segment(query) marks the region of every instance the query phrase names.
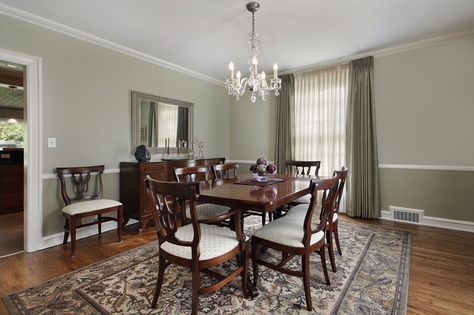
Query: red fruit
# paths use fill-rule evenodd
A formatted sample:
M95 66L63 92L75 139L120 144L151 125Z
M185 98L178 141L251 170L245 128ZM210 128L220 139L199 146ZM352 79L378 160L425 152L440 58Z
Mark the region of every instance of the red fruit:
M259 165L264 164L262 165L266 165L268 164L268 160L267 162L266 158L261 157L257 159L256 164Z
M275 165L273 164L269 164L266 169L268 173L273 174L277 170Z

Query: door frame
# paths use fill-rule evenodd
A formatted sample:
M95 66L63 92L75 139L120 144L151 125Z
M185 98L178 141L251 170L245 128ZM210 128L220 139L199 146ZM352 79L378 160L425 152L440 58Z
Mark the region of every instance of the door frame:
M43 105L42 100L42 58L0 48L0 60L6 61L26 66L24 84L26 95L26 105L24 109L26 113L27 129L24 150L24 251L31 252L39 249L42 236L42 222L43 218L42 203L42 181L41 177L42 167L42 109Z

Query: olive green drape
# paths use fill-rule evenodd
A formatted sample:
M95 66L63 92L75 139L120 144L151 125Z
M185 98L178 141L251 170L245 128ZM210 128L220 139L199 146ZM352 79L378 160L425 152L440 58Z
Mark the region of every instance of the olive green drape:
M275 157L275 161L279 172L285 172L285 161L292 158L292 138L294 134L294 118L293 118L295 102L294 101L294 78L293 74L289 74L281 76L282 84L280 94L277 98L276 103L276 136Z
M347 213L351 216L366 218L373 218L380 217L378 174L378 165L376 135L376 129L374 95L374 90L373 57L368 57L350 61L348 104L346 123L346 160L350 173L348 178L347 193L348 198L347 203Z

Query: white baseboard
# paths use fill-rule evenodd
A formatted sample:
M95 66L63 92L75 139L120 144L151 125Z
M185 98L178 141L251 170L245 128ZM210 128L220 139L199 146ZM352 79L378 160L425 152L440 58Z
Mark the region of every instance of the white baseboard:
M63 241L64 232L58 233L41 238L40 242L39 242L37 250L39 250L59 245L61 245ZM92 226L85 227L77 230L76 235L76 240L77 240L98 234L98 230L97 225L90 225ZM117 228L117 222L110 221L102 224L102 233L113 230ZM137 221L133 219L130 219L126 226L136 223Z
M391 211L381 210L381 219L389 220L411 224L415 224L434 227L441 228L463 231L474 233L474 222L470 221L455 220L451 219L435 217L427 216L423 216L420 221L420 223L414 223L402 221L394 220L391 216Z

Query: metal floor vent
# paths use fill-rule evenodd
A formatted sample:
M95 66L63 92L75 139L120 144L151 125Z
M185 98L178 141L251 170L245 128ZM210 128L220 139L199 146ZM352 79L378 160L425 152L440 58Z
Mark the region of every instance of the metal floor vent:
M424 210L407 208L402 207L390 206L389 205L389 209L393 220L411 223L420 223L421 219L422 219L424 214Z

